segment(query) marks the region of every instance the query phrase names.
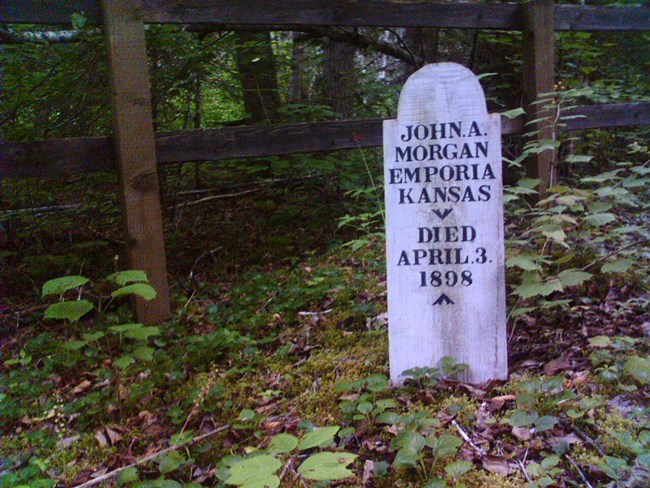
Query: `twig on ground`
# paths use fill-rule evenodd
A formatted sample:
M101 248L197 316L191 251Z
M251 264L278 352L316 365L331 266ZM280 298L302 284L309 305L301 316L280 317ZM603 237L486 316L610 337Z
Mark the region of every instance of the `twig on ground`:
M487 456L487 452L481 447L475 444L469 435L463 427L454 419L451 423L454 426L461 436L477 453L482 458Z
M521 460L517 459L517 462L526 479L528 483L532 483L532 481L526 469L525 464L524 464L527 458L528 453L528 449L526 449L523 460Z
M295 458L291 457L285 464L285 465L279 477L281 483L287 473L292 467L294 463Z
M258 192L262 190L262 188L255 188L253 189L247 190L235 193L215 195L177 204L175 208L180 209L190 206L198 205L204 203L216 200L231 198L237 197L252 193Z
M593 486L588 480L585 475L583 471L577 464L571 456L567 453L565 454L567 458L578 472L583 480L585 484L588 488L593 488Z
M217 251L222 250L222 246L220 246L213 249L203 252L194 262L189 274L189 277L190 281L193 277L194 273L194 271L199 262L205 257L209 255L213 257L214 260L214 255Z
M178 449L187 445L192 445L216 434L229 429L232 425L228 424L219 428L196 437L186 444L182 445L174 445L150 455L144 457L129 465L121 467L103 475L76 486L75 488L87 488L96 485L114 477L126 470L146 463L160 456Z
M298 312L299 317L300 316L313 316L324 315L328 314L333 310L331 309L326 309L328 310L314 312L308 311L302 311Z
M594 261L581 268L582 271L585 271L589 269L593 266L605 261L610 258L632 247L638 247L640 242L635 242L618 249L610 253L605 256Z
M606 456L607 454L600 444L594 439L584 432L582 429L575 425L571 426L571 427L574 432L584 441L592 445L596 449L600 456Z

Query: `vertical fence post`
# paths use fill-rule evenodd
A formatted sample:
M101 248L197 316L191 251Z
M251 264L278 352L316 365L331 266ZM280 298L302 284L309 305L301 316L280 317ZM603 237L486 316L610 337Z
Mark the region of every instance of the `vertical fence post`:
M540 94L554 91L554 27L553 0L536 0L523 6L523 84L524 104L527 122L535 121L526 126L525 132L539 132L527 140L553 139L553 130L551 122L547 119L539 120L553 116L552 111L544 108L542 104L534 104ZM528 176L541 179L540 194L556 181L554 162L556 156L555 151L550 149L531 156L526 161Z
M167 275L162 215L156 159L143 16L142 0L102 0L105 40L108 51L110 82L110 95L113 111L113 133L115 153L118 164L122 210L128 259L130 268L144 270L158 293L157 298L149 302L136 298L135 309L138 320L152 325L170 317L169 289Z

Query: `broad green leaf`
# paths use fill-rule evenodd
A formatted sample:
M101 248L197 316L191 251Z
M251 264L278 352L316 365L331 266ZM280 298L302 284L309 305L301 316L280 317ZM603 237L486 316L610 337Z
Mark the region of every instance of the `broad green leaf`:
M422 488L447 488L447 484L446 481L441 479L435 478L436 479L431 479L426 481Z
M596 214L605 213L613 207L613 203L611 202L596 201L592 203L588 206L588 211L592 214Z
M559 456L555 455L549 455L542 460L541 465L545 470L548 470L556 466L560 463L560 459Z
M131 354L136 358L145 361L152 361L153 359L154 349L150 347L146 346L140 346L133 350Z
M551 416L543 416L538 418L535 422L535 426L539 432L544 431L552 429L558 422L557 417Z
M271 453L282 454L290 452L297 447L299 441L297 437L290 434L283 433L275 436L271 441L267 451Z
M537 296L547 296L556 291L562 291L563 289L561 282L557 279L553 279L545 282L523 284L517 287L513 292L515 294L523 298L531 298Z
M643 385L648 385L650 382L650 358L645 357L631 356L625 363L624 367L625 371L637 381Z
M186 445L192 441L194 436L194 430L185 430L185 431L177 433L171 436L170 443L175 446L181 446ZM238 458L239 461L242 458Z
M537 478L543 475L545 471L539 463L533 461L531 462L530 462L526 468L526 471L532 476L536 478Z
M436 456L443 457L455 454L459 447L463 445L464 441L460 438L453 435L445 434L438 437L429 437L425 440L427 445L432 448Z
M520 409L514 411L510 418L506 421L510 426L515 427L524 427L531 426L538 418L538 414L535 412L528 412Z
M507 268L517 267L524 270L529 271L541 270L542 269L541 265L535 262L533 258L527 255L519 255L517 256L513 256L507 259Z
M466 461L457 461L449 464L444 467L445 471L451 476L455 479L459 479L461 477L470 470L473 466L472 462Z
M114 333L123 333L136 329L144 327L144 325L140 323L127 323L129 324L124 324L115 326L111 326L107 328Z
M581 284L592 276L591 274L586 272L574 269L569 269L559 273L558 277L563 287L577 286Z
M260 455L245 459L229 468L231 475L226 481L227 484L236 485L245 488L275 488L279 487L279 479L274 473L283 465L280 461L274 457L269 455Z
M595 227L599 227L607 224L617 220L617 218L614 214L610 213L602 213L598 214L595 214L585 217L585 221L590 225Z
M49 306L46 310L44 316L49 319L63 319L72 322L77 322L82 317L93 309L94 307L90 301L83 299L84 300L58 302Z
M605 263L601 268L602 273L625 273L634 265L634 261L631 259L618 259Z
M118 480L118 484L121 485L134 482L139 481L138 469L134 467L130 467L121 472Z
M602 335L601 336L597 336L589 339L589 342L592 347L600 348L604 348L612 345L612 341L611 341L610 337Z
M395 408L399 406L399 403L394 399L384 399L376 401L376 407L382 411L387 409L390 408Z
M391 443L392 450L401 450L413 453L418 453L425 447L426 443L424 436L418 432L410 430L405 430L396 436Z
M89 282L89 279L85 277L76 275L71 275L58 278L47 281L43 286L42 291L42 296L55 295L59 295L67 291L83 285Z
M347 468L357 457L357 455L344 452L321 452L313 455L304 461L298 469L301 476L307 479L320 481L331 480L338 480L348 478L354 476L354 473Z
M162 474L166 474L175 471L185 463L186 459L180 452L176 451L172 451L165 454L160 458L159 463L159 469Z
M376 374L371 376L366 379L367 385L367 389L372 392L376 392L383 391L389 388L389 382L388 378L384 375Z
M151 285L144 283L136 283L130 285L124 286L115 291L110 295L114 298L118 298L124 296L135 295L139 296L148 301L152 300L157 296L157 292Z
M526 111L522 108L521 107L504 112L500 114L502 117L506 117L510 119L513 119L519 117L517 116L525 115Z
M248 421L253 420L255 416L255 412L253 410L249 409L243 409L240 413L238 417L239 420L244 421Z
M132 356L127 354L118 359L114 361L114 364L123 370L127 368L132 364L136 362L135 358Z
M536 188L540 185L542 180L538 178L523 178L519 180L518 179L517 185L525 188L532 189Z
M75 341L71 341L64 343L63 348L67 350L78 350L84 347L88 344L88 342L84 340L73 340Z
M99 332L89 333L83 334L83 339L88 342L93 342L105 336L105 333L101 331L97 331Z
M592 156L584 155L568 155L565 159L566 162L571 163L587 163L593 159L593 157Z
M183 488L183 485L177 481L161 477L151 482L153 483L152 488Z
M302 451L316 447L322 447L327 446L332 443L335 437L336 433L340 430L340 426L333 426L316 429L307 433L299 440L298 449Z
M81 30L85 26L87 22L87 18L81 14L75 12L71 14L71 21L73 29L77 30Z
M406 468L415 467L418 463L422 454L421 452L412 452L404 449L400 449L397 453L393 462L392 466L396 469L402 469Z
M553 231L543 231L542 234L546 237L550 239L551 239L559 244L564 244L566 239L566 235L565 232L561 229Z
M370 413L373 409L373 407L372 403L368 402L360 402L357 406L357 411L365 415Z
M130 283L136 283L140 282L147 283L149 282L148 278L145 272L140 270L126 270L115 273L108 276L107 279L121 286L124 286Z
M394 412L384 412L377 416L376 421L382 424L393 425L397 424L401 420L401 416Z
M159 335L160 331L159 327L155 326L144 326L129 330L124 334L127 338L143 340L147 340L151 336Z

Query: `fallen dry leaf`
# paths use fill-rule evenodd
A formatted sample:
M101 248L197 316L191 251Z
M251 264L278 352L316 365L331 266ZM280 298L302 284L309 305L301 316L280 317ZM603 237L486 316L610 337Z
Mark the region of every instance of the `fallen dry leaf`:
M460 388L465 390L469 393L474 396L478 399L482 399L485 397L486 393L485 391L472 385L463 383L459 385Z
M91 382L88 380L84 380L72 389L72 394L77 395L81 393L87 389L91 386Z
M103 447L107 447L108 445L108 440L103 430L104 429L100 429L95 432L95 437L99 444Z
M375 468L374 461L368 460L364 463L364 468L362 480L362 484L363 488L374 488L375 485L374 480L374 472Z
M512 430L512 434L517 438L524 441L529 440L532 436L532 430L524 427L513 427Z
M574 433L569 434L564 436L557 436L548 438L548 442L550 446L554 448L564 445L581 444L582 440Z
M122 439L122 436L116 431L108 427L105 427L104 429L107 435L111 445L112 446L114 445Z
M510 466L508 462L503 458L492 456L486 456L482 461L483 468L492 473L499 474L503 476L508 476L510 473Z
M550 361L545 364L543 369L545 374L550 375L548 376L554 375L558 373L571 367L571 359L567 357L561 357Z

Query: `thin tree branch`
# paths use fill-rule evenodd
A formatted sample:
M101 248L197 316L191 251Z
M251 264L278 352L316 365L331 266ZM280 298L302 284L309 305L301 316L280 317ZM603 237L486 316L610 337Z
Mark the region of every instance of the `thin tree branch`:
M101 35L101 29L80 30L44 31L40 32L28 31L17 31L12 29L0 28L0 44L8 45L13 44L40 43L53 44L78 42L90 36Z
M196 437L187 444L171 446L158 452L142 458L131 464L114 470L108 473L76 486L75 488L87 488L103 482L116 476L126 470L148 462L162 455L176 450L187 445L192 445L198 442L230 428L230 424L226 425Z

